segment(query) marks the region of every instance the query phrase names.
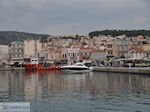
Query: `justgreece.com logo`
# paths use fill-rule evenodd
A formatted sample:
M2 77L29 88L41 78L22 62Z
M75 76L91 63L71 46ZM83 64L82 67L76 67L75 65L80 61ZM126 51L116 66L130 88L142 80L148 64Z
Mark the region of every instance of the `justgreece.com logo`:
M0 102L0 112L30 112L30 103L28 102L24 103L20 102L10 103L6 103L2 102L1 104Z

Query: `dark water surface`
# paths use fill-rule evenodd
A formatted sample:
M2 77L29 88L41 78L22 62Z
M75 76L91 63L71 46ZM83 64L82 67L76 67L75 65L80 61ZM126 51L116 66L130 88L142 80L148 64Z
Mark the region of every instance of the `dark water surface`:
M125 74L105 73L94 72L81 74L69 73L65 74L60 71L44 72L13 72L7 71L9 72L4 72L0 71L0 102L31 102L31 112L150 112L150 76L138 75Z

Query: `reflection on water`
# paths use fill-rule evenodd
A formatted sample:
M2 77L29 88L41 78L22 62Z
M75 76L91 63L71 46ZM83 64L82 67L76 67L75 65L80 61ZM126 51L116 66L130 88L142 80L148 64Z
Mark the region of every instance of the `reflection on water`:
M31 111L34 112L92 112L127 112L125 111L132 112L149 112L150 108L150 76L124 74L106 73L93 72L80 74L70 73L64 74L60 71L42 72L24 72L18 71L10 72L12 71L4 72L0 71L0 101L3 102L25 102L23 101L31 102Z

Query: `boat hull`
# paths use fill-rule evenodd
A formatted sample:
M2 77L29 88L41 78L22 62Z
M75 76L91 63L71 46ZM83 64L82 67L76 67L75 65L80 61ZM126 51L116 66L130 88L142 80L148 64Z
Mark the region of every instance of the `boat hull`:
M70 68L64 67L66 68L61 68L62 72L66 74L75 73L76 74L80 74L87 73L93 71L93 69L89 68L82 68L72 67L68 67Z
M67 74L82 74L91 72L92 71L88 69L84 70L74 70L62 69L62 71L61 69L62 73Z
M60 68L63 70L90 70L87 68L82 68L73 67L69 68Z

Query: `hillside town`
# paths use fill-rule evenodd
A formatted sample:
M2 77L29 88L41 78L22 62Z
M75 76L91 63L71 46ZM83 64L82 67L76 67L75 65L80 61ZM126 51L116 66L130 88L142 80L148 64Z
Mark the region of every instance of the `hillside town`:
M130 59L134 59L141 60L147 57L147 58L150 57L150 37L147 37L140 35L136 37L128 37L124 35L119 36L115 37L101 35L91 38L87 35L88 36L76 35L69 35L62 37L58 36L40 37L39 40L34 40L15 41L11 42L11 46L5 45L0 45L0 66L3 67L5 66L17 64L21 66L22 64L30 62L31 58L36 58L40 59L44 63L51 65L66 65L64 64L70 65L74 64L74 63L86 61L92 62L93 66L111 66L115 63L112 63L113 60Z

